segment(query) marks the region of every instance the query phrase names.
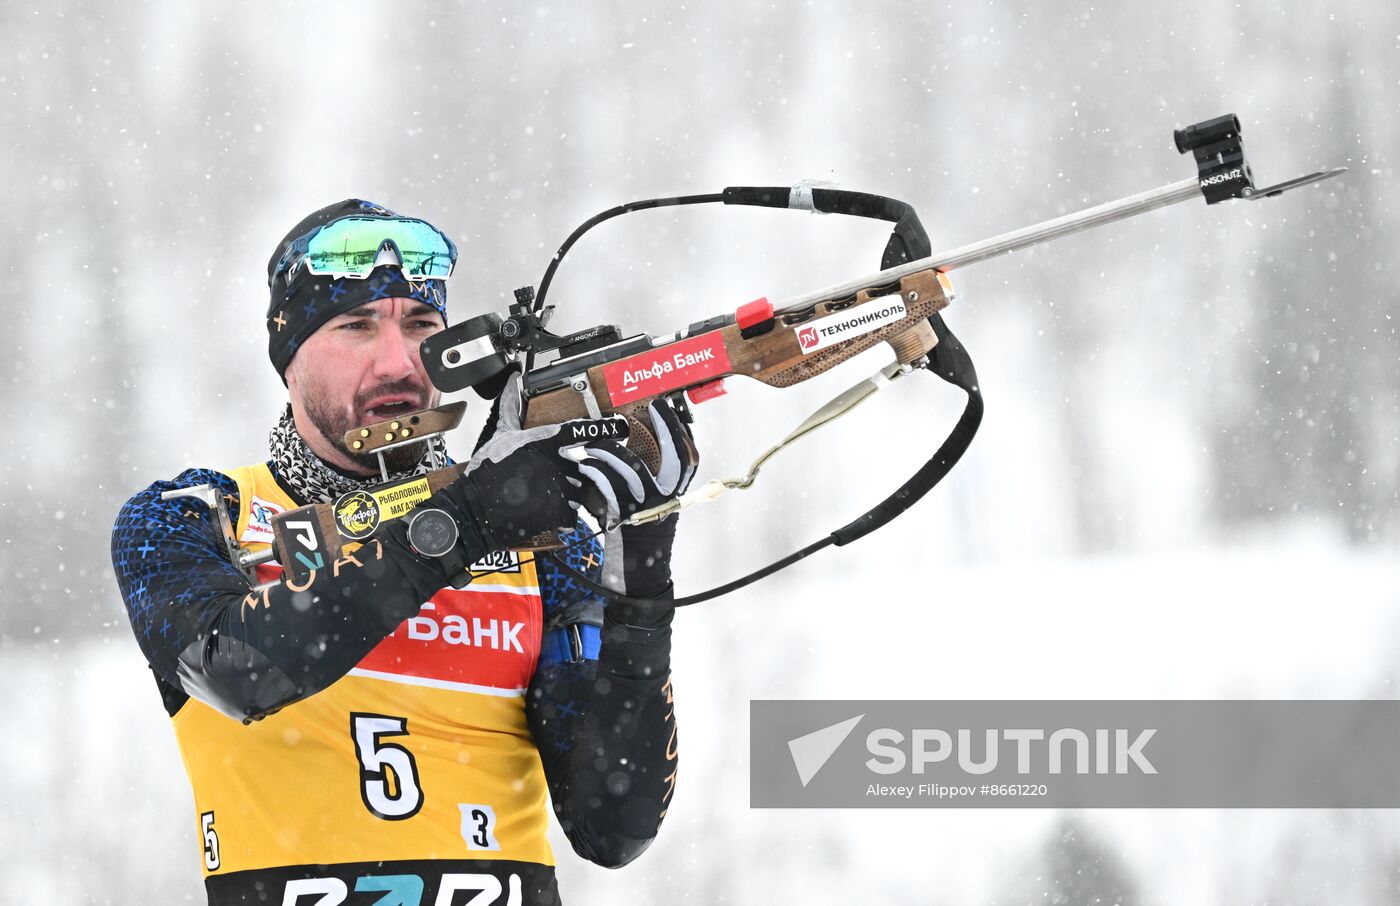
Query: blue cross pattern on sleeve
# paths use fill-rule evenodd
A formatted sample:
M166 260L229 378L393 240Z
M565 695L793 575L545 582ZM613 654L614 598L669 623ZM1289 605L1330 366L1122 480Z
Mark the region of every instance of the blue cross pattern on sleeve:
M189 469L172 481L159 481L132 497L121 509L112 533L111 548L116 578L133 630L157 672L165 661L173 667L174 657L193 639L200 629L200 614L188 605L221 593L240 593L247 588L242 575L227 559L214 515L202 503L189 498L161 500L161 492L208 483L229 499L234 513L238 510L238 487L231 477L209 469Z
M591 593L565 572L551 558L536 558L537 574L546 622L556 613L570 605L592 597ZM568 566L596 581L601 581L603 552L600 540L585 523L580 522L575 529L560 536L566 547L554 555L562 557ZM568 628L558 628L549 632L544 640L540 661L541 666L570 660L572 655ZM583 659L596 661L601 642L599 627L584 624L578 626Z

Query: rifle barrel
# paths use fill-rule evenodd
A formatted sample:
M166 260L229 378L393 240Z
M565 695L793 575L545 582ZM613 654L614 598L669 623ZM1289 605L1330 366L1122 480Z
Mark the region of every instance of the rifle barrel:
M1123 198L1046 221L948 251L936 253L923 261L919 271L931 266L941 271L952 270L1074 234L1201 196L1199 180L1193 177L1149 191ZM909 262L904 268L921 262Z
M1133 195L919 259L832 287L806 294L782 306L779 310L801 309L824 300L848 296L874 285L893 282L911 274L931 268L946 272L1093 228L1203 196L1199 180L1194 177ZM1313 174L1253 193L1244 193L1249 200L1279 194L1283 191L1338 175L1345 167Z
M822 300L846 296L875 284L893 282L911 274L931 268L945 272L1167 206L1201 196L1199 180L1193 177L1145 192L1123 198L909 262L836 286L806 294L782 306L782 310L802 308Z

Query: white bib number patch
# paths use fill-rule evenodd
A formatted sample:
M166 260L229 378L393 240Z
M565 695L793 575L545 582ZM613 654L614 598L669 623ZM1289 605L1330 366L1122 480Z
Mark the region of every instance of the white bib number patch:
M479 851L500 851L500 846L494 834L496 818L493 808L488 805L479 804L459 803L461 815L461 834L470 850Z

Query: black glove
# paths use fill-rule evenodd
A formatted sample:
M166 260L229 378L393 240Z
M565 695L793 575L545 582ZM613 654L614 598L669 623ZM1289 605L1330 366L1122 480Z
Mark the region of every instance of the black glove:
M454 507L468 549L479 548L482 555L522 544L537 535L551 530L572 528L576 522L580 482L578 465L560 454L559 426L551 426L544 437L524 443L496 462L484 461L440 491Z
M579 464L582 475L593 482L604 500L603 511L594 514L605 521L604 529L612 529L633 513L660 505L680 495L688 488L698 465L698 453L692 436L672 406L664 400L656 400L647 410L661 452L659 469L656 475L633 453L615 441L595 441L584 448L585 459ZM643 526L624 526L625 530Z
M597 488L605 503L598 515L606 530L603 585L635 597L668 597L671 588L670 559L678 518L675 514L657 522L634 525L620 525L623 519L638 511L657 506L685 493L698 467L698 453L691 434L670 404L658 399L648 410L661 453L659 470L654 474L628 449L613 441L598 441L584 448L586 457L579 465L580 474ZM645 619L645 614L630 614L634 618Z
M419 509L438 508L448 513L458 524L459 540L451 555L438 558L448 579L459 578L463 568L493 552L520 545L537 535L553 530L570 529L576 526L583 483L577 463L564 455L563 449L578 443L564 440L567 424L543 426L527 430L520 427L520 379L517 374L510 379L503 394L495 434L473 456L464 474L419 505ZM412 513L403 522L411 523Z

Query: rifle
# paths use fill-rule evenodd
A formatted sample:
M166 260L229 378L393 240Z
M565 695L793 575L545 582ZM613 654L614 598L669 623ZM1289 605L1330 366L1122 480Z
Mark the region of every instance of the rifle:
M422 342L421 358L434 386L446 393L472 388L486 400L498 397L510 373L521 371L525 427L562 423L579 443L601 436L626 437L628 448L655 468L660 448L642 411L657 398L671 399L688 418L688 406L722 395L726 377L747 377L781 389L806 381L883 342L890 345L895 361L830 401L755 462L745 477L710 481L667 505L630 516L629 523L645 522L752 483L764 463L787 445L840 416L890 382L918 370L931 371L968 393L967 409L939 450L911 479L870 511L815 543L741 579L677 602L688 603L719 595L782 568L826 546L847 544L892 520L928 492L962 456L980 423L982 404L971 359L938 314L955 298L948 275L952 270L1202 196L1209 206L1228 200L1256 201L1340 175L1346 168L1324 170L1259 189L1243 150L1239 118L1229 113L1173 132L1178 152L1193 154L1198 170L1194 177L935 254L912 206L894 199L815 186L726 188L719 193L637 201L602 212L576 229L555 254L536 293L531 286L518 289L505 317L491 312L454 325ZM560 337L546 328L555 307L544 305L549 285L566 252L589 228L618 215L658 207L702 203L742 204L871 217L896 223L879 271L774 306L765 297L663 336L623 335L618 325L600 325ZM272 520L276 541L269 551L248 555L225 533L230 555L244 570L275 555L298 582L339 555L343 545L367 539L377 525L401 515L464 471L461 464L391 484L380 459L385 484L369 492L353 492L332 505L321 504L285 513ZM376 453L441 434L459 424L466 404L459 402L357 429L345 435L352 450ZM537 538L525 550L559 546L556 538ZM550 353L554 359L538 365L535 357Z

